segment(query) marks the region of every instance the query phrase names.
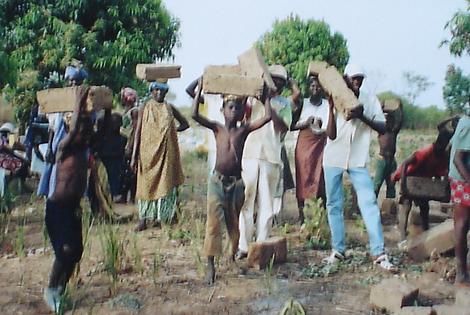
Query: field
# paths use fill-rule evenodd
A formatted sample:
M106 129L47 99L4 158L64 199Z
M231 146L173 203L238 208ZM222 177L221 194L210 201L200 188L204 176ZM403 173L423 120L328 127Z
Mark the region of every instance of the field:
M373 268L367 256L367 234L362 220L355 213L348 222L348 243L351 250L347 262L334 269L324 267L320 262L328 253L327 249L318 249L318 244L307 240L307 231L296 224L297 211L294 191L286 192L284 209L272 234L288 237L288 263L275 265L260 271L246 268L243 262L234 264L224 258L218 261L218 277L214 286L205 286L202 281L205 262L201 254L205 225L207 170L204 152L194 150L195 136L202 132L197 128L181 135L186 180L180 191L180 218L177 224L134 233L135 220L127 223L115 224L100 223L91 217L87 203L83 203L85 249L80 266L69 285L64 301L66 314L278 314L291 297L301 303L307 314L378 314L369 307L370 286L390 275ZM33 196L23 195L17 197L12 213L1 217L0 260L0 314L48 314L48 310L42 300L43 289L46 285L53 257L44 229L44 201ZM437 261L415 264L397 250L398 232L395 227L395 218L383 217L387 247L401 270L398 276L409 279L425 287L421 304L426 305L451 302L454 293L452 284L445 279L449 274L442 274L444 267L451 270L452 258L441 258ZM416 148L432 142L435 131L416 133L405 131L400 137L397 159L398 163ZM289 135L287 142L292 165L294 135ZM133 206L117 208L120 213L136 212ZM376 156L377 146L374 140L370 156ZM316 207L311 207L308 214L310 218Z

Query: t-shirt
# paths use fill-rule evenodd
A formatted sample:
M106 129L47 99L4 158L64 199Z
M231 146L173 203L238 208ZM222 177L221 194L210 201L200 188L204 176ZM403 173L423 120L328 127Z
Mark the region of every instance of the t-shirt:
M414 153L415 159L415 163L408 165L406 172L406 176L427 177L431 178L436 177L446 176L448 172L448 158L447 153L439 154L441 155L436 154L434 147L436 145L433 143L419 150ZM392 180L396 181L400 180L401 176L402 168L402 164L392 175Z
M455 154L457 150L470 151L470 116L463 116L459 121L454 134L451 140L451 150L449 166L449 176L457 180L463 181L464 180L457 169L454 162ZM468 169L470 167L469 163L470 161L464 161Z
M301 123L305 122L308 118L312 116L320 118L322 121L321 130L326 131L329 120L329 103L327 99L323 99L320 105L316 106L311 104L309 98L305 98L303 104L302 111L299 120L300 124Z

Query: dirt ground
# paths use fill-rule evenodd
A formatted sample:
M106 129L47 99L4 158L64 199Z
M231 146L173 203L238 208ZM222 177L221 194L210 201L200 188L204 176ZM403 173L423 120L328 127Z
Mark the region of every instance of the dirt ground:
M70 282L64 302L68 314L278 314L288 300L293 298L302 304L307 314L380 314L371 309L369 303L370 286L391 275L373 268L367 256L367 236L361 219L347 220L349 248L353 249L347 263L335 270L325 268L320 262L328 253L327 249L313 249L296 222L297 211L294 190L286 193L283 211L273 232L274 235L285 235L288 239L288 259L287 263L260 271L246 268L243 262L234 264L223 258L219 260L216 284L210 287L203 284L204 259L201 255L204 233L207 175L204 154L188 149L182 154L186 180L180 191L180 217L178 223L170 226L154 227L139 233L134 233L135 219L131 222L118 224L101 223L90 218L88 205L83 202L85 249L78 272ZM23 194L15 202L15 208L11 214L2 216L0 246L0 314L50 314L42 299L53 258L53 253L44 232L44 200ZM434 262L415 264L397 250L398 233L393 217L384 218L386 245L394 260L400 267L399 276L420 284L422 296L419 304L452 303L454 288L447 279L452 273L453 259L444 257ZM401 144L397 158L399 162L416 148L432 141L432 136L405 133L401 138ZM118 213L136 213L135 206L115 206ZM292 158L293 144L292 137L287 148ZM372 151L373 157L377 148L375 142ZM109 257L114 257L114 263L110 262Z

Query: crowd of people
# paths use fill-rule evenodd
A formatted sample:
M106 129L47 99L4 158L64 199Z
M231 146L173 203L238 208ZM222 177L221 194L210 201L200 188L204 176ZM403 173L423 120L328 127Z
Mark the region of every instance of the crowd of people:
M470 222L470 165L468 161L470 120L469 116L453 117L439 124L436 142L415 152L398 167L395 158L397 139L404 118L402 106L387 112L375 95L368 94L361 89L366 74L360 66L349 64L344 71L344 79L361 104L344 112L336 111L333 97L324 91L316 75L309 74L307 94L304 99L297 84L282 65L273 65L268 68L277 89L265 89L261 96L243 97L232 95L204 95L203 78L195 79L186 90L193 99L192 119L213 133L214 141L208 145L207 221L203 252L207 258L206 282L212 284L216 278L214 258L223 254L223 225L227 228L231 258L239 260L247 258L249 243L270 238L273 224L283 207L283 192L295 187L300 225L305 221L304 208L307 199L320 198L327 212L331 236L331 254L324 259L324 264L334 264L344 259L346 250L345 235L343 174L347 173L357 196L358 205L368 233L370 255L374 264L386 271L396 271L386 252L379 208L377 198L382 184L386 181L386 198L395 198L395 182L400 181L399 227L401 240L406 240L407 219L413 202L420 208L423 228L429 229L429 199L409 196L406 176L449 178L454 210L458 267L457 283L469 286L466 259L467 248L466 237ZM89 198L93 214L111 220L115 219L113 203L136 203L139 217L135 232L177 221L178 189L184 180L177 133L189 128L188 120L172 105L165 100L169 87L164 79L150 83L148 96L140 103L136 91L128 87L122 89L120 96L122 108L119 114L108 109L100 113L90 112L86 109L87 88L82 83L88 74L81 67L69 66L65 76L70 85L82 86L73 113L44 114L33 108L24 145L25 156L19 155L13 146L8 144L8 134L13 131L11 126L2 125L2 171L7 170L24 180L30 171L40 176L37 194L46 198L45 221L55 255L45 300L52 310L58 310L61 296L83 251L81 228L80 200L85 196ZM292 175L284 141L288 131L298 131L295 153L295 181ZM370 142L377 133L380 151L373 180L368 170ZM290 98L282 96L285 89L289 90ZM202 104L205 108L204 114L199 110ZM4 189L4 179L0 188Z

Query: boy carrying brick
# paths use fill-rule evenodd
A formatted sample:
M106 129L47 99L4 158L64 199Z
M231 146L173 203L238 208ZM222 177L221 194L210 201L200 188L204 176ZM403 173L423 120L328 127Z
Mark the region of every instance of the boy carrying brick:
M222 255L222 225L225 220L231 246L231 254L232 260L238 248L239 236L238 222L240 210L244 202L244 185L241 175L241 162L245 141L249 133L261 127L271 120L271 110L269 98L265 100L265 116L253 122L239 125L244 118L245 104L242 97L225 96L222 109L225 121L225 125L210 120L199 114L199 101L203 87L201 77L198 84L199 88L193 102L193 113L192 118L203 126L212 130L216 141L216 162L214 170L209 180L207 199L207 214L206 231L204 245L204 254L209 258L205 280L206 284L212 284L215 279L214 257Z

